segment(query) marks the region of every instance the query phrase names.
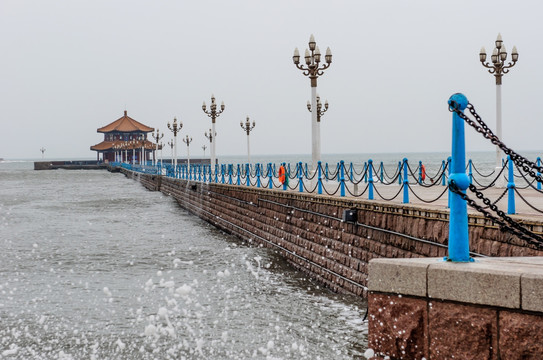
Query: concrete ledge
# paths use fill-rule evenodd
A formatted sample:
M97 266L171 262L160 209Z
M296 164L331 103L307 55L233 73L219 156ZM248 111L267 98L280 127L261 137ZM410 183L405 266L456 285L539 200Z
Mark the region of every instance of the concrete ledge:
M440 258L398 259L374 259L370 261L368 287L369 291L410 295L482 305L495 306L513 309L519 309L538 312L543 312L543 257L518 257L516 258L481 258L471 263L457 263L447 262Z

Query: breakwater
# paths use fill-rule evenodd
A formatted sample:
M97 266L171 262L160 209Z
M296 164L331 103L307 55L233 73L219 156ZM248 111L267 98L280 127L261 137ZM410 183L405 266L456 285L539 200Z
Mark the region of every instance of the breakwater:
M398 204L278 190L191 181L121 169L125 175L138 181L149 190L162 192L175 198L180 206L221 229L251 243L276 249L294 266L334 291L352 293L366 297L368 293L368 264L371 259L384 257L394 258L443 257L447 252L449 215L447 211L406 204ZM469 214L470 249L474 257L493 256L541 256L543 252L522 240L503 232L489 220L480 215ZM543 223L535 221L524 221L523 225L536 232L543 232ZM348 214L354 215L350 220Z

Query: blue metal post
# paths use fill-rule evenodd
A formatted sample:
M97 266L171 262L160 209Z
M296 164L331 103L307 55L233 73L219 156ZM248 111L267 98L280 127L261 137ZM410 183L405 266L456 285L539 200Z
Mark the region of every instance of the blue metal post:
M320 160L318 163L318 173L317 182L318 180L317 188L318 194L322 194L323 189L322 188L322 164ZM307 167L307 164L306 165Z
M403 162L403 203L409 203L409 193L408 184L409 184L407 168L408 164L408 159L404 157Z
M367 183L368 173L368 171L371 171L368 166L366 162L364 164L364 171L365 169L364 176L364 182Z
M422 161L419 161L419 179L418 181L420 185L422 182Z
M250 164L248 163L246 163L246 186L250 186L251 185L250 180L251 175L250 172Z
M455 262L470 262L469 247L467 203L460 195L453 192L449 192L450 200L449 239L448 250L448 256L447 260ZM465 144L464 121L457 113L453 111L452 128L452 141L451 174L449 178L449 184L454 182L456 186L461 192L465 192L469 185L469 179L465 172L466 168L465 163ZM451 96L448 102L450 108L458 109L463 112L468 104L468 99L462 94L458 93Z
M540 167L541 165L541 160L539 156L537 159L537 166ZM541 184L542 186L541 182L537 181L537 189L540 190L541 190ZM540 176L541 176L541 174L538 170L537 175Z
M473 182L473 178L472 165L472 161L473 160L469 159L468 164L468 174L469 184L472 184Z
M340 162L340 196L343 197L345 196L345 185L344 166L344 162L342 159Z
M401 174L402 168L402 162L398 162L398 168L399 174L398 179L400 186L402 183L402 172Z
M375 199L374 198L374 183L372 171L370 171L369 178L369 187L368 191L369 191L368 195L368 199L371 200ZM371 170L373 167L373 163L372 159L368 159L369 167Z
M286 170L287 166L286 167L286 163L283 163L283 167L285 168L285 182L283 184L283 190L287 190L287 186L289 178L289 171Z
M221 183L224 184L225 184L225 164L221 164Z
M228 184L231 185L233 184L233 178L232 180L233 170L233 166L234 165L230 164L228 166L228 175L229 177Z
M380 179L381 183L384 183L384 165L382 161L380 163Z
M202 169L203 181L205 184L206 180L206 165L203 165L201 171Z
M325 176L325 180L328 181L328 179L329 175L328 177L329 170L328 163L326 163L325 166L324 170Z
M507 186L508 190L508 214L514 214L516 213L515 202L515 192L514 171L513 162L510 156L508 154L507 158L508 164L508 182Z
M241 173L240 164L237 164L237 185L240 185L241 183L241 177L240 179L241 174L239 173Z
M271 189L273 189L273 181L272 176L273 178L273 172L274 174L272 163L269 163L268 166L268 172L269 184L268 188Z
M261 181L260 168L260 164L257 163L256 166L256 176L257 188L260 188L261 186Z
M353 171L354 173L353 168L353 164L351 161L350 166L350 171L349 169L350 177L351 182L354 182Z
M307 178L309 173L308 170L308 166L306 162L305 164L305 173Z
M217 164L215 164L215 183L218 183L218 177L219 169L219 165Z
M302 162L299 162L298 165L298 170L299 188L299 192L303 192L303 167Z

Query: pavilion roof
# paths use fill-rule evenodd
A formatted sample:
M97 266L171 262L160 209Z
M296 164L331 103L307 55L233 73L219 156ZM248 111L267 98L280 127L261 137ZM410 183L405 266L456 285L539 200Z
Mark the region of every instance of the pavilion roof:
M103 141L100 143L90 147L91 150L98 151L105 151L112 150L110 151L120 150L124 150L125 148L129 150L134 149L141 149L141 142L139 141L134 142L128 141L116 140L114 141ZM144 147L147 150L152 150L156 149L156 144L146 139ZM158 149L161 149L160 145ZM114 148L117 146L118 148Z
M146 133L154 131L154 128L149 127L133 119L127 115L126 109L123 116L110 124L103 127L97 129L97 132L103 133L116 132L124 132L128 133L133 132L141 132Z

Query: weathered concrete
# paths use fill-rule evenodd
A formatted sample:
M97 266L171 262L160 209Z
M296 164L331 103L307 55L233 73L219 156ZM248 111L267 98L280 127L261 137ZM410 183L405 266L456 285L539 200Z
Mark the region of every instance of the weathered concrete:
M375 259L370 262L369 300L369 347L373 348L379 356L389 356L393 359L453 359L537 359L543 352L543 301L543 257L529 258L482 258L470 263L451 263L439 258L415 259ZM417 334L413 330L413 324L422 324ZM406 274L415 274L410 281ZM426 275L421 274L423 268ZM426 334L421 340L421 334Z

